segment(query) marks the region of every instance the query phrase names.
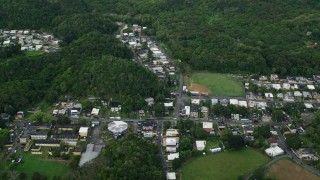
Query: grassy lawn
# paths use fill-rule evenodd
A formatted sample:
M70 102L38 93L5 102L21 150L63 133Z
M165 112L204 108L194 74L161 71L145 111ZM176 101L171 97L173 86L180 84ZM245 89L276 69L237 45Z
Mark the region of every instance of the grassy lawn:
M211 95L220 96L243 96L244 94L244 89L242 83L232 78L231 75L225 74L212 73L204 72L198 72L192 74L191 82L189 83L196 83L204 86L209 89Z
M25 172L27 175L28 179L32 179L31 178L34 172L38 172L42 175L46 175L47 176L49 180L54 176L63 176L69 169L69 168L66 164L58 162L47 160L45 160L43 155L33 155L29 153L25 153L23 157L23 161L24 162L19 165L18 164L17 170L20 172Z
M319 177L308 171L304 169L298 165L291 161L287 159L282 159L275 163L270 166L267 172L267 177L270 177L275 178L281 180L288 180L286 179L295 180L317 180L320 178Z
M209 150L213 147L220 147L219 142L218 140L214 139L209 139L211 140L207 140L206 143L205 152L209 154L213 153Z
M185 180L207 180L205 179L212 180L210 179L228 180L237 179L238 177L256 169L259 166L264 164L268 161L267 157L252 149L245 149L238 151L229 151L200 157L192 160L183 166L182 171L182 179Z
M43 51L39 50L41 51L26 51L25 53L27 57L37 56L42 54L45 52Z

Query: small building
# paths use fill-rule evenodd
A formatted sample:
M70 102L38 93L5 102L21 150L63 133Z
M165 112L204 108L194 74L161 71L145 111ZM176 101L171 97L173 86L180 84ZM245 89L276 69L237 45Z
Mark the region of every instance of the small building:
M79 132L80 137L87 137L89 132L89 127L80 127Z
M167 129L166 134L165 136L168 137L176 137L180 134L179 133L177 129Z
M294 91L294 97L298 97L298 98L302 97L302 93L299 91Z
M208 107L202 106L201 109L201 111L203 118L208 119L209 109Z
M199 99L191 99L191 104L200 105L201 100Z
M198 118L199 116L198 107L193 105L193 106L190 107L190 117L193 118Z
M239 106L242 107L243 107L247 108L248 106L247 101L240 100L239 102Z
M315 90L315 86L313 85L307 85L307 88L310 90Z
M167 180L176 180L176 173L174 172L167 172L166 175Z
M203 122L203 129L208 132L211 132L213 129L213 123L211 122Z
M272 93L265 93L265 98L269 99L273 99L274 97Z
M198 151L203 151L205 149L206 145L206 141L204 140L199 140L197 141L196 142L196 147Z
M278 90L282 89L281 88L281 85L279 84L272 84L272 88Z
M219 103L218 99L211 99L211 105L213 106Z
M301 148L299 149L295 152L298 158L302 160L319 160L319 156L315 154L313 149L309 148Z
M111 102L111 112L117 112L121 111L121 106L119 102Z
M233 105L238 106L239 103L237 99L230 99L230 105Z
M93 108L91 112L91 115L94 117L98 117L99 115L99 113L100 109L94 108Z
M173 159L178 159L179 157L179 153L171 153L167 156L167 160L170 161L175 160Z

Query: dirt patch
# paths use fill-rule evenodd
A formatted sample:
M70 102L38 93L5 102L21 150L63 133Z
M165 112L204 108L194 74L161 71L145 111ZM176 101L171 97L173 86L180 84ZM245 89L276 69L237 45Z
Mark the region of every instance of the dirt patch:
M294 163L289 160L281 160L277 162L270 167L267 174L268 177L273 177L280 180L319 180L319 177L304 169L298 165Z
M190 83L192 84L188 87L190 91L196 91L202 94L209 94L210 92L210 90L206 87L202 85L195 83Z

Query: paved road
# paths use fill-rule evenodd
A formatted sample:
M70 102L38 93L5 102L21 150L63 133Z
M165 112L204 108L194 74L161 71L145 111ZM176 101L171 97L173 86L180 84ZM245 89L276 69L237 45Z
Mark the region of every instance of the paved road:
M319 176L320 176L320 171L311 166L310 166L306 164L295 155L291 148L288 147L285 142L285 138L284 137L280 131L280 129L278 128L276 128L277 134L278 132L279 142L279 146L283 148L287 154L291 156L293 161L300 165L301 166L305 169L310 171Z
M168 169L166 161L164 154L162 143L162 136L161 136L163 129L163 121L157 121L157 131L159 132L158 136L157 143L159 150L161 158L162 167L164 171L167 171Z
M179 77L179 81L178 94L176 102L175 111L175 118L177 118L177 120L180 116L180 108L183 94L182 96L183 91L182 93L183 89L183 76L180 72Z

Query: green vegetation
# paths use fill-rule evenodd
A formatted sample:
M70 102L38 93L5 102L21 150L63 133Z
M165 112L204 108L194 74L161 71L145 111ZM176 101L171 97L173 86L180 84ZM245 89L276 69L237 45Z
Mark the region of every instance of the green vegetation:
M268 158L259 153L252 149L246 149L238 151L230 151L219 153L212 155L203 156L192 160L182 167L182 177L184 180L193 179L191 180L219 179L236 179L240 176L252 171L259 166L267 162Z
M197 72L199 73L194 73L192 74L191 83L196 83L202 85L206 87L210 90L211 94L211 95L220 96L243 96L244 94L244 90L243 85L239 82L238 82L229 75L223 74L214 73L202 72Z
M69 169L67 165L63 163L44 159L45 158L41 155L34 155L27 153L23 155L23 163L19 164L17 168L17 171L26 173L28 178L32 179L31 178L34 172L38 172L42 175L44 175L48 177L49 180L55 176L61 176L65 175L68 171Z
M44 53L43 51L28 51L24 53L27 54L25 55L29 57L36 56L40 55Z
M159 152L157 145L149 143L133 134L129 134L129 135L117 141L112 142L107 145L104 150L100 158L98 158L91 164L79 170L76 170L68 174L68 175L65 179L73 180L76 179L138 179L149 180L151 179L160 180L164 179L164 174L162 171L162 169Z

